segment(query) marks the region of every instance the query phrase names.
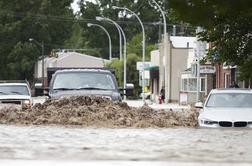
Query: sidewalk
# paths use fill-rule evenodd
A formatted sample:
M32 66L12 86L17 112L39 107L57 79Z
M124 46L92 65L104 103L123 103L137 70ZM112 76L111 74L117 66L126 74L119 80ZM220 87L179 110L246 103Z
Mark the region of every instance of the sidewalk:
M180 105L177 103L160 104L153 103L149 100L146 100L146 104L150 107L154 109L160 109L169 110L171 109L177 111L186 110L190 110L190 105ZM125 100L127 101L123 101L125 102L130 106L135 107L139 107L143 106L143 101L141 100Z

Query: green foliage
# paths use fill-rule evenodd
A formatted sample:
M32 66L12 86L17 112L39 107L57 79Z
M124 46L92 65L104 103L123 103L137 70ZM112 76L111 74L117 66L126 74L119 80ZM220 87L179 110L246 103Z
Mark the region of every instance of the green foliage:
M146 43L150 45L157 43L162 32L160 28L162 26L153 23L159 22L162 18L159 11L150 5L148 1L122 0L118 1L102 0L97 0L96 4L82 0L80 3L81 10L80 11L80 18L84 20L81 24L83 29L83 33L82 37L89 42L85 43L85 48L98 48L96 53L91 55L99 57L108 58L108 48L107 37L105 33L99 29L94 27L90 28L86 26L87 22L96 23L101 25L105 27L108 31L111 36L112 40L112 47L113 57L119 57L119 38L117 29L114 25L105 21L100 22L95 20L95 16L101 16L109 18L117 22L121 26L124 31L126 35L127 41L131 41L133 37L136 38L135 44L134 48L128 50L141 56L141 47L142 43L141 34L142 30L140 24L136 18L130 14L123 12L119 10L112 9L112 6L117 6L126 7L136 13L140 18L144 24L145 31L146 35ZM157 2L164 7L163 10L166 10L161 0ZM149 53L146 53L148 58Z
M33 74L35 63L39 54L37 47L29 43L24 43L18 42L14 47L14 48L9 55L8 59L8 63L6 65L8 70L7 71L9 77L17 78L22 79L31 79L33 76Z
M141 61L139 57L135 54L128 54L127 57L127 68L126 66L127 72L127 82L129 83L133 83L135 88L133 89L135 89L133 98L138 98L139 95L141 91L141 87L139 85L139 72L136 70L137 66L136 68L136 63L139 61Z
M132 39L128 44L127 48L127 52L130 54L135 54L139 56L140 58L142 55L142 33L138 33L140 34L135 35Z
M29 38L34 38L36 41L45 43L45 54L47 55L55 48L83 48L88 50L83 53L108 59L108 42L106 34L100 29L96 27L87 27L87 22L100 24L106 28L111 36L112 40L112 50L114 58L119 57L119 39L117 30L115 26L106 22L97 22L95 19L96 16L102 16L107 17L115 21L121 26L125 33L128 42L127 46L128 58L127 67L129 71L128 81L133 81L138 87L138 73L135 69L136 61L141 61L142 57L142 30L139 23L134 16L111 8L113 6L121 6L129 8L138 15L144 24L146 35L146 60L150 60L150 51L155 49L162 32L162 25L153 24L162 21L160 13L157 9L149 5L148 1L141 0L122 0L118 1L104 0L96 0L96 3L83 0L79 0L80 10L78 14L74 15L70 6L73 0L26 0L18 1L0 0L0 79L22 79L27 78L33 80L34 67L35 63L41 55L41 46L35 43L31 44L27 43ZM117 76L120 86L122 86L123 74L123 67L121 61L115 60L109 65L117 70ZM156 0L167 13L169 4L165 1L161 0ZM170 23L179 22L169 14L166 20Z
M83 31L82 28L78 22L77 22L73 24L72 27L72 32L70 38L66 39L64 43L64 45L68 48L83 48L83 47L85 43L85 42L84 38L80 37L83 35Z
M123 61L121 61L118 59L113 59L111 62L106 65L106 67L114 69L115 71L116 81L117 79L118 85L119 87L123 87Z
M128 44L127 46L127 50L128 54L136 54L139 58L141 57L142 59L142 33L135 35L132 39ZM154 44L146 44L146 48L145 53L146 61L149 61L150 59L150 52L155 49L157 49L157 46Z
M186 22L188 22L196 26L200 26L205 29L200 35L201 39L211 43L213 47L209 51L209 59L214 63L225 62L229 65L238 65L244 75L252 79L250 67L249 69L247 64L251 64L252 48L252 28L252 9L250 0L236 1L238 0L221 0L223 1L215 0L202 1L194 0L189 1L185 0L170 0L170 5L174 10L176 14L176 17Z
M128 54L127 57L126 72L127 83L133 83L135 87L135 96L132 97L137 98L137 95L138 97L141 90L141 89L139 86L139 74L137 70L136 69L136 62L141 60L139 58L136 54ZM113 59L111 63L107 64L107 66L106 67L114 69L116 74L116 78L119 85L119 87L123 87L123 78L124 74L123 69L123 61L121 61L118 59Z
M241 72L239 78L242 80L248 81L248 83L250 79L251 81L252 75L252 71L251 73L252 69L252 59L250 59L246 61L243 65L239 67L239 71Z
M33 77L34 70L34 65L41 53L41 47L35 43L31 44L28 44L30 38L34 38L36 41L45 43L45 53L48 54L51 50L51 49L59 46L63 46L65 39L70 38L72 23L66 20L65 17L69 17L73 18L74 16L70 7L72 0L29 0L15 1L1 0L0 5L0 79L22 79L26 78L31 80Z

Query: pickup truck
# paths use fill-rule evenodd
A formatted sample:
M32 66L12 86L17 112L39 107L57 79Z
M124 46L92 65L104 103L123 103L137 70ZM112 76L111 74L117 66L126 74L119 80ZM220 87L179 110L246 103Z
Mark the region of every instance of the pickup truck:
M127 92L132 91L134 86L129 86L125 89L119 89L114 75L112 70L105 69L99 68L82 68L84 69L73 68L72 69L68 68L62 69L57 69L53 72L49 69L49 85L48 89L49 93L48 94L50 98L56 99L68 96L77 96L81 95L88 96L92 95L95 96L101 96L110 99L114 101L121 101L122 99L121 95L127 95L120 91L126 90L127 94L131 94Z
M13 80L9 80L5 81L3 80L1 81L0 82L0 106L8 105L12 105L21 106L22 109L32 108L32 103L31 92L29 84L27 81Z

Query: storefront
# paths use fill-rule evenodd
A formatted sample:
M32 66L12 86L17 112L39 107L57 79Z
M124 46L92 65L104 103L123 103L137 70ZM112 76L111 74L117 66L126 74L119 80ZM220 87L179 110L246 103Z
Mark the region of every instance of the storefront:
M156 101L156 99L159 94L159 67L157 66L153 66L145 68L145 71L149 71L149 89L152 95L151 97L152 101Z
M181 73L180 100L180 104L190 104L196 102L197 90L197 77L192 72L191 68L185 71L186 72ZM200 85L199 83L200 91L200 100L203 101L210 91L210 90L214 88L215 82L215 70L214 66L206 65L202 65L200 69Z

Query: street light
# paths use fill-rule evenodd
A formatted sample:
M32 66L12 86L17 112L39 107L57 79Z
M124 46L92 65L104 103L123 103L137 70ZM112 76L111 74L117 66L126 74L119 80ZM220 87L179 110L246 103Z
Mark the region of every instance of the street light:
M32 38L29 38L29 41L32 42L33 42L40 46L42 50L41 55L42 53L42 86L44 89L44 82L45 84L44 77L44 57L45 59L44 50L44 42L42 41L41 43L36 40Z
M112 6L112 9L116 9L125 10L129 12L135 16L139 22L141 26L143 35L142 40L142 66L143 64L142 73L142 89L143 99L143 103L145 103L144 91L145 85L145 81L144 83L145 79L144 69L145 65L145 32L143 24L141 20L140 19L137 14L130 10L130 9L123 7Z
M119 48L120 60L122 60L122 35L120 29L116 26L117 29L119 34ZM105 19L102 17L97 16L96 19L97 21L101 21Z
M112 60L112 49L111 42L111 38L107 30L102 26L98 24L96 24L88 23L87 25L88 27L95 26L99 27L103 30L104 30L108 37L109 41L109 60Z
M122 33L124 40L124 94L126 94L126 90L125 92L127 80L125 79L127 79L126 76L127 76L126 73L127 73L126 68L127 54L126 49L126 45L127 43L125 34L122 28L114 21L108 18L102 17L97 16L96 19L98 21L102 21L104 20L112 23L116 26L120 33ZM126 95L124 95L124 100L126 100Z
M171 87L170 82L170 76L171 78L170 74L171 64L170 57L169 55L169 60L168 59L168 53L167 55L168 51L167 44L168 38L167 27L165 14L161 7L155 0L150 0L159 8L157 9L161 12L163 19L164 25L163 29L164 27L164 39L163 37L164 41L163 40L164 44L164 48L163 46L164 51L165 63L165 73L164 71L165 75L165 103L169 103L168 102L170 98L170 88L171 90L170 85ZM162 79L161 81L161 85L162 85ZM168 64L169 66L169 68L168 68ZM170 70L168 72L168 69ZM169 64L167 63L169 62ZM159 87L161 88L163 87Z

